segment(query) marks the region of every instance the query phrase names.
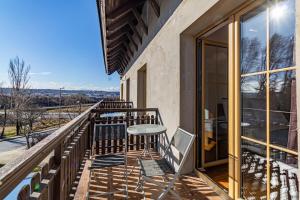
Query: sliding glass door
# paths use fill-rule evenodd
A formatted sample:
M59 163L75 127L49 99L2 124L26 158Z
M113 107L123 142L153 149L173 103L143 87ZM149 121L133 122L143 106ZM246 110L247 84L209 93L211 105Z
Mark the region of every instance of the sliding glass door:
M201 43L197 42L198 58L198 67L202 69L197 71L197 127L199 139L198 144L198 165L203 168L224 162L228 158L228 195L234 199L299 199L298 140L298 133L297 104L299 100L297 96L300 89L296 87L296 70L299 70L299 63L296 63L295 32L296 27L295 18L296 0L289 0L267 1L258 0L251 3L230 17L228 27L228 47L205 41L205 34L198 39ZM223 144L227 139L227 150ZM227 138L223 140L225 134Z

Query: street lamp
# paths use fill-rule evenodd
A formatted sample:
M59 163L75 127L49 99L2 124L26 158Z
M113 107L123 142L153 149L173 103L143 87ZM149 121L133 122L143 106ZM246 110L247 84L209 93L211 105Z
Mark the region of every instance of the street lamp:
M59 102L59 128L61 124L61 106L62 102L61 99L62 101L62 96L61 91L65 88L63 87L58 89L60 90Z

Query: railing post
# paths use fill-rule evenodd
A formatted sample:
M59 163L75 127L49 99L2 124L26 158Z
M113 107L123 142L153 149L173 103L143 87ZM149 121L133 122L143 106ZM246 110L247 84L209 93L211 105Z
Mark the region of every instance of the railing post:
M91 116L91 113L89 116L90 125L88 135L88 146L92 151L93 145L94 129L95 119L95 118Z
M57 166L59 170L54 179L54 184L53 192L54 190L53 198L56 199L61 200L65 199L63 191L64 173L64 165L62 162L63 147L63 143L62 143L55 149L54 156L54 162L56 166Z

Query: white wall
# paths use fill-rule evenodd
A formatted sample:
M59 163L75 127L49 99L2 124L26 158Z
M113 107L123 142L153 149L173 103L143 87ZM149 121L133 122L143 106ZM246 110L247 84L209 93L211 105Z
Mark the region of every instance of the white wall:
M298 133L298 177L300 177L300 169L299 171L300 163L300 157L299 153L300 149L300 139L299 135L300 129L300 66L299 68L300 64L300 1L298 0L296 0L296 64L298 67L296 71L296 79L297 87L296 85L297 99L297 119L298 125L297 123Z
M167 133L170 138L180 123L180 34L197 19L219 0L213 0L209 1L203 0L188 0L181 3L169 19L144 50L121 80L125 80L130 76L131 98L136 106L137 100L137 72L143 65L147 64L147 107L158 107L160 111L164 124L168 129ZM193 159L190 159L189 168L188 166L189 171L194 168ZM189 117L192 122L194 119L194 113L191 112ZM166 10L169 6L164 5ZM191 129L188 131L192 131L195 129ZM164 13L162 9L161 13Z

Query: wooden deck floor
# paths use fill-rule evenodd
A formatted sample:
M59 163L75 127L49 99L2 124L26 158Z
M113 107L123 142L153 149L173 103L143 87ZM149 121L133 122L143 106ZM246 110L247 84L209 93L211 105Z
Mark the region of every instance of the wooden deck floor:
M206 168L206 174L214 181L220 186L223 188L228 191L229 184L228 181L228 176L229 178L228 171L228 164L224 164L222 165Z
M124 172L124 168L122 166L114 167L112 168L113 176L113 187L105 176L109 169L100 169L90 176L89 173L88 166L90 163L88 160L85 164L74 199L79 200L86 199L88 192L88 199L124 199L124 194L120 193L116 194L112 197L106 196L98 196L102 192L106 192L113 188L114 189L122 189L125 182L121 172ZM184 199L201 199L216 200L221 199L204 181L192 174L180 176L180 180L176 181L175 191ZM141 153L138 151L133 151L128 153L129 168L132 172L128 178L128 189L129 199L143 199L142 193L135 190L138 179L139 172L136 160L136 157ZM157 187L147 182L144 187L147 200L148 199L156 199L161 190ZM166 199L170 200L175 198L170 194ZM162 182L162 178L158 177L156 180ZM90 178L90 185L88 189L88 181ZM154 158L158 158L157 153Z

